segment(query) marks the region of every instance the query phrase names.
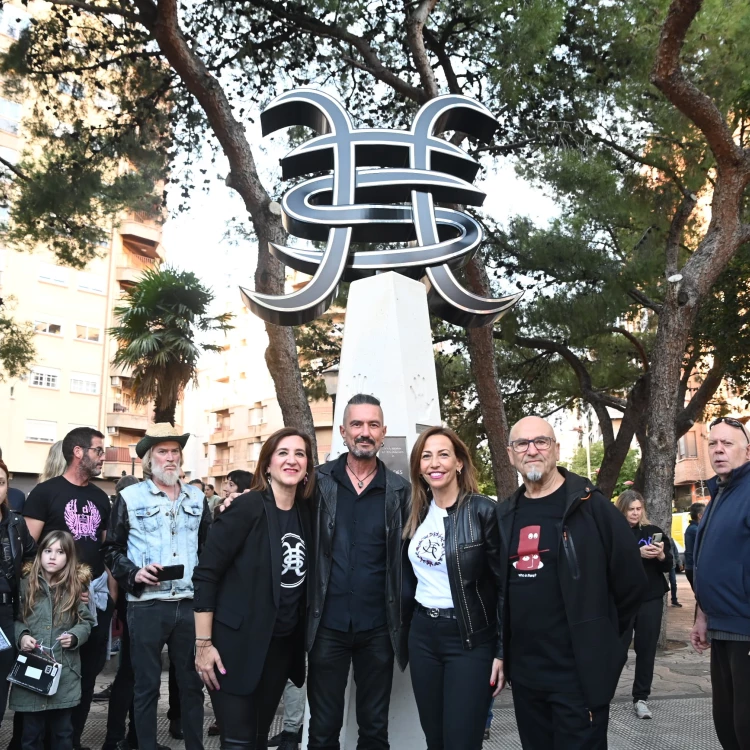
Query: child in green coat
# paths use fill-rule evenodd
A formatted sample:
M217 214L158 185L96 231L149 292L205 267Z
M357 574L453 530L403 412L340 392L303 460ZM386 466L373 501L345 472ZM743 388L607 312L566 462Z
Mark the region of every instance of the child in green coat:
M22 744L23 750L42 750L48 727L51 741L51 750L72 750L72 708L79 704L81 695L81 674L79 648L88 638L94 621L87 605L81 601L81 594L89 588L90 572L87 566L78 565L74 539L68 532L55 531L46 535L38 547L36 557L21 582L19 611L15 626L15 638L19 650L29 652L41 646L52 648L55 659L63 665L58 688L54 695L48 696L14 685L12 689L9 704L10 708L23 713L23 727Z

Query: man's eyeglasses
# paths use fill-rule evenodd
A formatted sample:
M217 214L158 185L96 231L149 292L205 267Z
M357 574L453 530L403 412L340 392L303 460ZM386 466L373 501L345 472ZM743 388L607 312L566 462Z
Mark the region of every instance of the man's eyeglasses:
M713 428L716 424L725 423L730 426L735 428L741 430L747 441L750 445L750 437L747 432L745 425L737 419L729 417L720 417L710 422L709 428Z
M95 452L98 457L102 457L105 453L105 449L100 447L96 448L92 447L89 447L88 450L93 451Z
M522 439L511 441L509 444L515 453L526 453L531 443L533 443L536 449L541 452L549 449L555 441L553 438L545 436L541 436L530 440L526 439Z

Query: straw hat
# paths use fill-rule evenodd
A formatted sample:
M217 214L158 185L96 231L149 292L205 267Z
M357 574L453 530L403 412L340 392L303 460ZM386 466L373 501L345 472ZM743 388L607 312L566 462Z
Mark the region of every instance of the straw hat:
M191 433L181 434L170 423L156 423L149 426L144 436L136 445L136 454L142 459L146 452L155 445L164 442L178 442L180 447L184 449L186 443Z

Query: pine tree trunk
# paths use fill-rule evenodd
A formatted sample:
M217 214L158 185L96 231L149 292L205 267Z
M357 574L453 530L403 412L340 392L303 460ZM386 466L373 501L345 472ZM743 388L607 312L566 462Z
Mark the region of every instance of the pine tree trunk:
M517 473L507 457L508 434L509 432L502 393L498 379L492 327L487 327L467 329L467 339L471 370L475 383L483 424L487 437L498 498L508 497L518 486ZM466 277L470 289L473 293L485 297L490 296L489 280L480 259L475 258L466 266Z

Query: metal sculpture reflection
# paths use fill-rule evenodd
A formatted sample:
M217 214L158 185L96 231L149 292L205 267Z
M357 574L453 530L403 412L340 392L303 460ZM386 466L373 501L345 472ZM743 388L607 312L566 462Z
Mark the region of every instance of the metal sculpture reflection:
M331 172L299 183L285 194L281 203L283 225L289 233L302 239L326 241L325 250L293 248L270 243L270 251L289 267L313 275L305 287L289 295L272 296L241 289L246 304L257 316L277 325L295 325L310 322L328 309L341 279L352 280L387 270L395 270L415 278L427 277L430 312L450 322L468 327L492 324L520 298L521 294L496 299L480 298L460 286L452 271L469 262L483 241L483 231L477 220L457 210L433 205L435 201L481 206L486 195L472 185L480 165L459 147L436 136L447 130L457 130L488 143L499 124L484 106L466 97L448 94L429 101L418 112L410 131L355 128L341 102L319 90L301 89L278 96L260 116L264 136L285 127L305 125L320 134L295 149L281 160L283 179L292 179L318 172ZM351 243L412 243L387 249L351 251Z

